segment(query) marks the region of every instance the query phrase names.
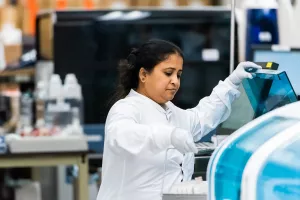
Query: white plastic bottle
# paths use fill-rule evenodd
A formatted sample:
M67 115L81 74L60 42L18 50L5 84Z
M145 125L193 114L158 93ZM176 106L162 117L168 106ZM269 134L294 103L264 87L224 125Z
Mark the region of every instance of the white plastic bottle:
M45 82L46 81L39 81L37 84L37 86L35 92L35 104L36 110L35 108L36 114L35 112L36 120L36 124L43 125L44 127L45 122L45 118L44 120L45 114L45 105L47 98L47 86Z
M24 132L25 129L29 131L25 131L29 133L32 129L33 125L33 100L31 92L26 92L22 94L20 100L20 117L19 126L20 130L18 131Z
M200 1L202 0L190 0L189 3L189 7L194 8L195 8L195 9L200 7L205 5Z
M123 9L128 7L128 6L124 0L116 0L111 3L111 8L114 9Z
M0 70L4 70L6 66L5 56L4 45L1 39L1 33L0 35Z
M51 76L51 77L49 85L48 97L46 102L45 121L46 127L63 127L68 125L72 123L72 117L70 104L66 103L64 100L62 82L59 75L55 74Z
M176 0L163 0L161 4L161 8L168 8L166 9L174 8L178 5L176 5Z
M65 102L66 102L70 104L72 110L75 110L72 108L76 108L76 111L77 109L79 113L78 113L81 125L83 122L83 102L81 86L80 86L76 77L75 74L67 74L65 78L63 89Z

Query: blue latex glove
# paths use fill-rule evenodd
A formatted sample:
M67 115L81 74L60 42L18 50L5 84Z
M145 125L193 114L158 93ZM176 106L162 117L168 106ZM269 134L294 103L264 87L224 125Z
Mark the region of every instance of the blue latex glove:
M262 67L252 62L241 62L233 72L228 78L233 84L237 86L241 84L243 80L247 78L251 79L256 76L255 75L254 73L250 73L246 71L248 68L261 69L262 69Z

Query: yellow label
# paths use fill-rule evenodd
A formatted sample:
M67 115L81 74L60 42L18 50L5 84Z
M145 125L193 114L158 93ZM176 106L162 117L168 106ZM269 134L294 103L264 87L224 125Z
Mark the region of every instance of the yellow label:
M271 68L272 66L272 62L268 62L266 66L266 68Z

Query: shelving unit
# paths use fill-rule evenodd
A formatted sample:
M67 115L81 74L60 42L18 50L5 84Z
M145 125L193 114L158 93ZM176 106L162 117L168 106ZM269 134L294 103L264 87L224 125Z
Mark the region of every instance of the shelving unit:
M34 66L29 66L31 67L28 67L20 69L8 69L0 72L0 77L7 77L24 76L34 76L35 74L35 70Z

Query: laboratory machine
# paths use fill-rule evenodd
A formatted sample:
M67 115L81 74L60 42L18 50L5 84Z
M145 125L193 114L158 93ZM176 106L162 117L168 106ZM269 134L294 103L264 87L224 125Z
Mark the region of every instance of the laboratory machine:
M259 7L253 8L247 8L246 13L246 60L249 60L251 56L251 46L255 44L278 44L279 42L279 32L277 22L278 21L277 16L277 9L274 7L276 6L272 6L268 8L264 7L263 9L262 7L258 8Z
M204 199L215 200L224 199L239 200L241 195L241 185L243 172L248 160L255 151L273 137L299 121L293 118L286 118L280 115L276 115L277 109L286 105L297 101L296 95L291 85L287 75L284 71L270 70L257 70L255 79L250 79L244 80L243 85L242 101L246 104L244 111L240 109L240 115L246 115L247 120L234 124L231 118L231 122L227 122L227 126L231 125L236 126L237 130L223 141L216 149L210 159L207 171L207 182L203 181L199 182L202 186L202 190L198 189L195 184L187 183L183 183L176 185L167 193L163 195L163 200L180 198L189 200L196 199ZM237 127L244 123L241 128ZM206 192L203 188L207 188Z
M299 147L300 143L300 102L298 102L279 109L269 117L273 117L276 115L284 118L284 121L295 121L292 125L279 133L259 148L257 150L250 158L244 170L242 178L241 200L282 200L280 199L296 200L300 199L300 161L299 157L300 151ZM281 126L282 122L279 122L274 128ZM264 131L272 131L271 129Z
M286 73L287 72L274 70L260 70L256 73L256 77L252 80L248 79L243 82L243 87L251 104L253 111L250 115L254 120L240 128L232 134L223 142L219 146L211 156L207 170L208 190L208 199L211 200L225 199L238 200L241 198L241 188L244 169L252 155L266 143L279 134L299 122L298 118L285 116L291 112L282 112L287 108L283 106L297 101L296 95ZM300 105L296 103L299 107L298 109L300 112Z

